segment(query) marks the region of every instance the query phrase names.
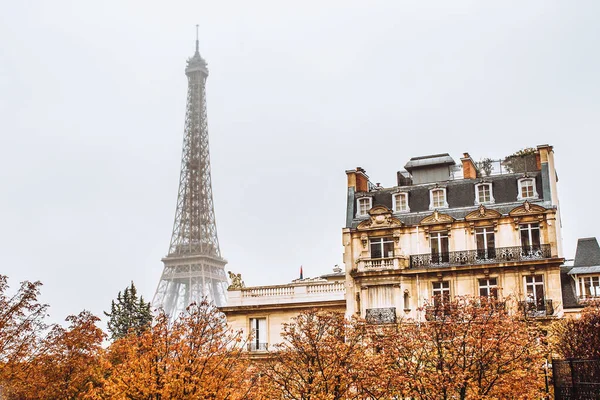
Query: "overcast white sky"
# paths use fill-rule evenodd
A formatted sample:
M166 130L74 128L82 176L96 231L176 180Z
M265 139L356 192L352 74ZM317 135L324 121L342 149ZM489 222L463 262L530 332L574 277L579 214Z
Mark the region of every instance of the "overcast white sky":
M175 209L186 99L185 60L194 52L195 24L200 24L200 49L210 68L207 90L214 200L221 251L230 264L225 268L241 273L247 285L285 283L297 277L300 264L308 277L329 272L335 264L342 264L341 229L345 222L346 170L362 165L373 181L389 187L395 184L395 173L412 156L448 152L456 159L466 150L475 158L500 158L522 148L547 143L555 146L566 258L573 258L577 237L597 236L600 216L596 210L600 120L600 2L594 1L427 1L302 1L177 2L121 1L4 1L0 18L0 273L8 275L13 286L23 279L43 281L43 300L51 304L51 319L58 321L85 308L100 316L113 298L133 280L147 300L151 300L163 267L160 260L167 252Z

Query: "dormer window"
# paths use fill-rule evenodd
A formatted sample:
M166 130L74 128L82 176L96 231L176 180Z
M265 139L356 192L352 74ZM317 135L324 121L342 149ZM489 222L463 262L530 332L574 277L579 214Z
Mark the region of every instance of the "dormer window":
M533 199L537 199L539 197L537 192L534 178L522 178L518 180L518 195L517 200Z
M491 204L495 202L492 191L492 183L481 183L476 185L475 186L475 194L476 196L475 201L475 205L484 204Z
M430 210L433 210L441 208L447 208L448 204L446 198L446 188L436 188L431 190L430 191Z
M357 217L365 216L368 215L368 212L371 208L371 201L372 201L371 197L362 197L357 200L358 208L357 213Z
M393 195L393 212L409 212L410 210L409 206L408 205L408 193L398 193Z

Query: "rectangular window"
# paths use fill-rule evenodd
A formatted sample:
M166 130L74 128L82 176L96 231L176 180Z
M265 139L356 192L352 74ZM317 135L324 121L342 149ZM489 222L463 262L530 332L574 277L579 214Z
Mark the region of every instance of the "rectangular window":
M435 189L437 190L432 190L431 194L432 196L432 206L434 209L438 208L442 208L446 206L445 194L445 190L441 189Z
M545 312L545 303L544 284L542 275L534 275L525 277L526 295L526 302L527 310L529 311L533 310L539 312Z
M488 203L492 202L491 188L491 184L481 184L477 186L477 195L478 203Z
M523 224L519 226L520 230L521 242L522 250L525 256L532 255L540 250L541 245L540 240L540 229L538 223L531 223L529 224Z
M519 181L520 191L520 195L522 199L530 198L534 198L535 196L534 181L533 179L524 179Z
M449 249L448 236L447 232L433 232L430 236L431 255L432 259L432 264L447 263L449 262Z
M479 295L482 297L489 297L497 299L497 278L487 278L485 279L479 279Z
M580 297L584 298L595 297L600 297L600 276L590 276L588 277L579 277L579 289Z
M405 193L399 193L394 196L394 211L397 212L404 212L409 211L408 204L408 195Z
M357 216L364 216L368 215L368 211L370 210L371 206L371 198L369 197L366 197L358 199L358 211Z
M482 228L476 228L475 234L477 250L477 257L481 260L492 259L496 259L495 242L495 237L493 228L489 227Z
M444 281L440 282L432 282L432 293L434 301L434 306L438 306L442 304L448 303L450 299L450 290L449 281Z
M370 239L370 251L372 259L385 258L390 258L394 256L394 243L393 238L389 237L385 237L383 238L374 238Z
M266 318L250 318L250 329L252 337L249 343L249 351L267 351L267 329Z

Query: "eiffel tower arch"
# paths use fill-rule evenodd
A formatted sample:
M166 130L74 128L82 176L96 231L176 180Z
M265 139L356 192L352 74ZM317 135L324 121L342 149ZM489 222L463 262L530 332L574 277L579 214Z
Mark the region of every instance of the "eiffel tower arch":
M175 217L168 255L162 259L164 267L152 304L156 308L161 308L174 318L192 302L199 302L205 297L217 306L226 306L227 280L224 267L227 262L221 255L218 240L212 194L205 86L208 75L207 63L199 54L199 42L197 36L195 54L187 60L185 72L188 79L187 101L180 178Z

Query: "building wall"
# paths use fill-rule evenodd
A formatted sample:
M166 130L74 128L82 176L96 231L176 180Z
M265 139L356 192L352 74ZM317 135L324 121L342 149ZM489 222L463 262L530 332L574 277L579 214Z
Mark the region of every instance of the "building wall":
M464 175L470 178L391 188L376 188L368 193L357 192L355 197L372 197L372 207L368 216L348 215L349 224L343 229L342 238L347 286L346 298L348 315L356 314L365 317L367 309L377 306L371 302L370 287L375 293L380 285L393 285L394 301L397 317L421 318L418 308L431 301L433 282L449 281L451 296L479 296L479 279L495 278L501 295L514 297L516 302L528 300L525 282L526 277L535 275L543 277L544 301L552 301L552 316L562 316L562 303L560 279L560 266L562 262L562 245L556 174L552 146L542 145L536 150L537 171L513 172L504 175L473 179L474 173ZM430 235L437 232L448 232L448 246L451 256L459 257L470 250L466 263L453 263L419 266L411 263L411 257L422 255L423 260L431 254ZM521 254L517 257L482 261L473 257L477 247L475 231L478 227L493 228L496 250ZM540 242L544 250L530 257L527 251L520 251L522 245L519 225L528 223L539 224ZM370 253L370 239L383 237L394 238L394 260L372 260ZM449 207L431 211L428 194L431 188L446 188L446 197ZM524 201L519 199L518 180L534 177L538 196ZM478 207L475 195L476 185L480 183L492 184L495 201ZM393 193L408 192L409 212L395 212L391 210ZM468 167L474 167L469 155L462 161ZM349 210L356 211L356 203ZM356 189L349 184L349 191ZM354 171L346 171L349 176Z

